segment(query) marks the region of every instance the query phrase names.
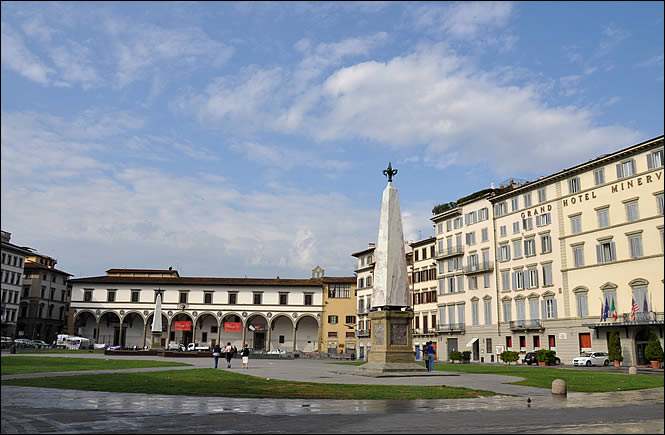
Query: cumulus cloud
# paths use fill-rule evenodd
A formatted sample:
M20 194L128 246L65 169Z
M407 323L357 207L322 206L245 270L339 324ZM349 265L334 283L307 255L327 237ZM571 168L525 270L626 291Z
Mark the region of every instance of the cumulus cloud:
M51 83L51 77L55 71L44 63L40 58L32 53L26 46L21 36L8 24L3 21L1 25L1 61L3 67L13 70L28 79L43 85L47 85Z

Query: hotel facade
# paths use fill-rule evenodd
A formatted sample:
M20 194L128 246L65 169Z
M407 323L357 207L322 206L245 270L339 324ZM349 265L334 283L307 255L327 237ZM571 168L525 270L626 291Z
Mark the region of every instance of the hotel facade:
M646 364L643 353L651 329L663 341L664 298L663 275L663 140L661 136L533 181L477 192L459 200L454 207L434 216L438 289L436 301L438 312L434 338L438 345L437 360L447 360L450 350L471 351L473 362L499 362L498 355L504 350L524 352L552 348L566 365L582 351L607 351L609 331L619 332L625 365ZM421 297L414 299L414 313L432 312L433 300ZM414 260L414 269L426 269L429 259ZM414 295L424 293L423 284L413 282ZM412 244L413 248L431 244L430 239ZM424 331L421 318L413 329Z

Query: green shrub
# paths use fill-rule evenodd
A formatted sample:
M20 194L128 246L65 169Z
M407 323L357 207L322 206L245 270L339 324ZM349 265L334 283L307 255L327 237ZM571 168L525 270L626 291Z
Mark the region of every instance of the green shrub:
M510 365L511 362L515 362L518 361L519 357L519 353L515 351L505 351L500 354L500 356L501 360L508 363Z
M536 357L538 362L553 363L555 362L555 356L556 352L551 350L543 349L541 349L536 352Z
M464 361L470 361L471 359L471 351L464 351L462 352L461 353L461 359Z
M611 361L623 361L623 359L621 347L619 334L613 331L609 333L608 354L608 359Z
M658 361L663 362L664 357L664 353L660 341L657 336L652 329L649 333L649 341L644 351L644 355L647 360L652 361Z
M462 355L461 352L457 351L451 351L449 354L449 359L452 361L459 361L462 359Z

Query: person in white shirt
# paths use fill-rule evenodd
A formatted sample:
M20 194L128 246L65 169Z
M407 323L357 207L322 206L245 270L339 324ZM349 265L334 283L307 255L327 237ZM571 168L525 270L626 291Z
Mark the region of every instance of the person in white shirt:
M227 367L227 368L231 368L231 362L233 355L233 349L230 342L227 342L227 345L224 350L224 353L226 353Z

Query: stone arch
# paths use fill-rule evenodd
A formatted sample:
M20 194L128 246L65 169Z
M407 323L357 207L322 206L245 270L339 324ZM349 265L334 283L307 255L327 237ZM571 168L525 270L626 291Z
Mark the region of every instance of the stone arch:
M206 311L201 313L196 317L194 331L194 342L200 343L203 345L208 345L212 347L216 344L218 344L218 329L219 325L218 318L215 313Z
M270 349L277 349L287 351L292 350L294 345L293 338L294 327L295 327L292 317L285 313L279 313L270 319Z
M319 322L317 318L308 313L300 316L295 322L295 350L299 350L305 352L312 352L318 349L318 338Z
M167 343L173 342L185 345L186 346L193 341L193 332L195 319L192 314L186 311L180 311L174 313L169 320ZM191 322L190 331L175 331L175 321L189 321Z
M95 343L111 345L113 346L120 345L120 314L114 310L106 310L99 314L97 323L98 327L96 341ZM111 317L115 315L115 320Z
M243 332L245 333L246 341L250 348L256 351L264 351L268 348L269 320L265 314L256 312L248 315L244 327ZM261 319L258 321L255 319Z
M146 320L141 312L132 310L123 314L121 320L122 329L121 342L121 346L129 348L141 348L144 346L143 339L144 335L143 335L146 323Z

